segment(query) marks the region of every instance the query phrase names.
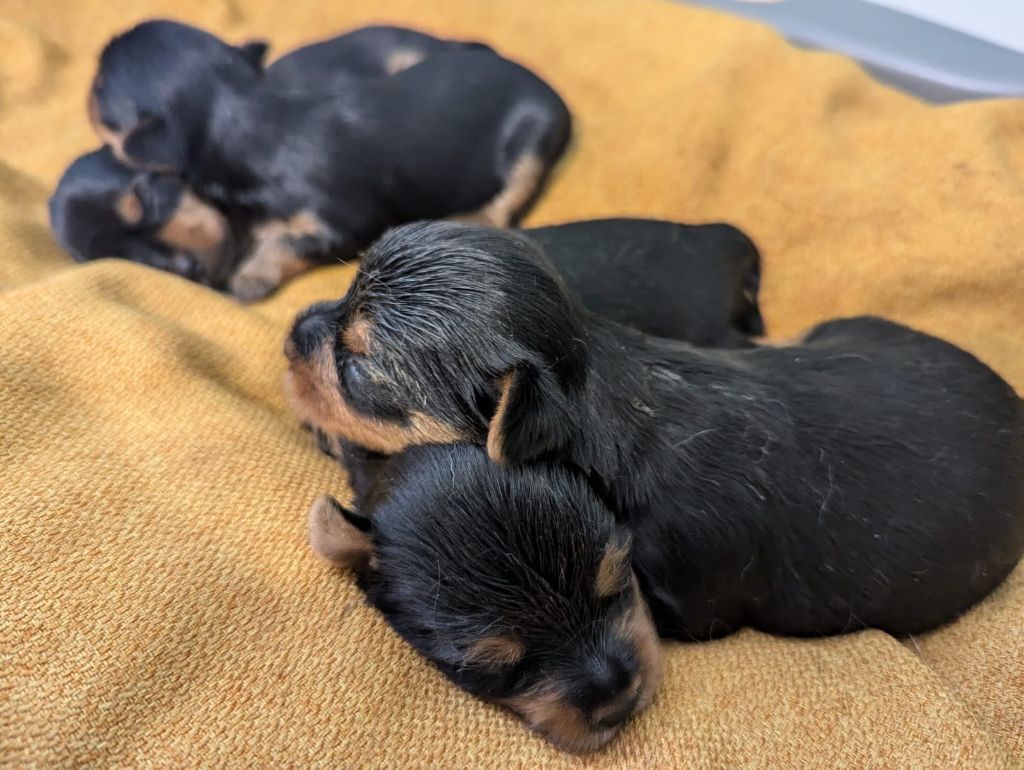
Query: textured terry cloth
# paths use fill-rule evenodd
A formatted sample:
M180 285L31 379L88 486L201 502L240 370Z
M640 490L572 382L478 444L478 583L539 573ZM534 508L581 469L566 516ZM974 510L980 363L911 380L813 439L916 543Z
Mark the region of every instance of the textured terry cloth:
M342 293L353 269L339 266L308 275L266 302L250 308L169 275L114 260L76 267L57 249L45 225L45 198L71 157L94 146L83 106L96 55L107 38L143 17L173 15L236 41L272 36L273 52L375 20L413 25L447 36L484 39L539 72L561 92L576 115L576 137L529 223L626 214L736 223L752 235L765 254L764 309L772 334L783 338L829 316L876 312L952 339L1024 389L1024 104L1010 100L931 108L880 86L839 56L796 51L763 27L655 0L495 1L140 0L132 3L0 1L0 623L0 764L6 767L655 767L724 766L1020 767L1024 762L1024 569L973 612L951 626L904 643L874 630L826 640L791 640L747 631L713 644L669 644L665 680L655 703L604 752L584 759L559 754L509 715L459 692L409 649L361 601L351 578L315 562L305 544L305 507L318 492L346 493L343 475L299 428L281 397L282 338L291 317L304 303Z

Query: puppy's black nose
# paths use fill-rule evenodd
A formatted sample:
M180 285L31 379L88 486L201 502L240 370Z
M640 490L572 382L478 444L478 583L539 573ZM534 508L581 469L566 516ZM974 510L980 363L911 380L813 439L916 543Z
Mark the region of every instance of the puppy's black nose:
M307 358L319 347L330 332L332 325L330 316L315 307L306 312L294 325L285 348L286 355L290 358Z
M578 706L586 713L603 726L613 726L629 717L636 704L635 690L637 682L638 666L630 656L616 653L609 653L590 662L578 691Z

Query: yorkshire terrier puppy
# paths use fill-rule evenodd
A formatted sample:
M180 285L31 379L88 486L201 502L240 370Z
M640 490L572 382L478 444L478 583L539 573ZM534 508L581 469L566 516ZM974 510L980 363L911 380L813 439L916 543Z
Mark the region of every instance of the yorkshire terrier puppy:
M214 206L200 199L177 174L136 170L118 161L108 147L79 157L66 171L49 203L51 226L59 243L77 262L113 256L165 270L218 289L224 287L247 245L249 234L230 227L226 217ZM363 28L291 51L263 71L267 43L255 40L235 48L238 60L248 62L255 72L262 72L265 83L272 89L324 96L356 78L387 77L439 53L467 48L487 48L481 44L441 40L410 29L376 26Z
M634 218L611 218L524 229L521 233L537 245L562 278L567 289L589 312L648 333L680 340L707 347L752 347L751 338L766 333L758 302L761 273L759 252L750 238L736 228L726 224L688 225L673 222Z
M951 621L993 590L1016 564L1024 547L1024 408L1012 388L973 356L944 341L882 319L866 317L824 322L793 347L711 350L648 336L593 315L579 306L537 247L522 235L453 222L398 227L370 248L346 297L314 307L298 320L285 346L290 365L285 388L300 418L369 451L389 455L419 444L466 442L478 445L504 470L535 462L571 468L633 534L632 564L661 635L685 640L717 638L745 625L773 633L815 637L869 627L911 635ZM461 537L478 537L474 529L459 529Z
M760 255L748 236L727 224L689 225L655 220L618 218L574 222L519 231L541 250L563 279L566 289L592 313L649 333L710 347L751 347L751 336L765 333L758 301L760 278ZM320 451L341 460L340 438L312 425Z
M98 134L122 162L135 168L176 173L203 199L215 204L254 239L230 281L230 290L243 301L259 299L290 278L320 264L351 258L388 227L410 220L465 215L502 227L514 222L532 202L569 139L571 116L559 96L533 73L482 46L462 45L385 77L357 78L328 91L278 88L260 72L258 47L238 49L199 29L168 21L149 21L113 39L103 51L89 101L89 115Z
M216 208L200 199L174 175L134 170L121 164L106 147L77 158L65 172L49 202L50 225L60 246L78 262L107 257L118 257L174 273L204 284L216 286L224 281L231 266L232 233L228 221Z
M630 567L630 536L577 473L556 465L505 469L490 462L482 448L468 445L414 447L394 457L361 457L358 448L345 454L353 469L354 511L325 496L318 499L309 510L310 541L315 552L330 564L357 569L359 586L396 631L458 686L474 695L509 708L564 751L589 752L606 744L627 720L651 702L661 676L661 651L657 634Z

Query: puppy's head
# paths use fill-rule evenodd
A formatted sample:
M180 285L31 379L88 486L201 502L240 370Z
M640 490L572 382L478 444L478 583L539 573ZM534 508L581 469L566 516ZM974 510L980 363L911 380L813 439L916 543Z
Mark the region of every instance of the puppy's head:
M519 462L561 449L573 436L577 400L585 384L586 366L582 311L568 295L553 269L531 242L514 233L470 225L438 222L400 227L385 235L363 258L360 271L345 298L311 307L298 318L284 346L290 365L285 388L301 419L377 452L396 453L408 445L463 440L486 445L493 460Z
M474 695L509 708L562 749L575 752L592 751L606 744L626 721L651 701L661 676L661 647L630 565L631 538L582 482L563 469L544 465L504 469L489 462L482 449L466 445L415 447L397 458L389 476L399 480L367 518L346 511L329 497L320 497L309 511L310 540L315 553L329 563L355 569L367 597L401 636L459 686Z
M217 209L199 199L176 177L169 174L135 171L120 164L107 147L78 158L66 171L49 203L51 225L59 243L77 262L106 257L118 257L166 270L203 283L215 284L222 280L224 271L230 268L230 230L226 220Z
M182 170L187 160L190 144L207 129L210 109L224 88L243 88L259 80L266 45L256 42L234 47L201 30L172 21L152 20L140 24L110 41L101 54L98 69L91 88L88 103L90 121L102 141L110 146L119 160L134 167L152 170Z

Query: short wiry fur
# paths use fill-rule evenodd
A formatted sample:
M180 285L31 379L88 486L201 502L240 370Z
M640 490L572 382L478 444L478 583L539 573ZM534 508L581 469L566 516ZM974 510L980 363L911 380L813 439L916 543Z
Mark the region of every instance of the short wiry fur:
M315 265L352 257L388 227L408 220L478 213L497 227L511 224L531 202L569 139L570 115L560 97L533 73L477 44L439 53L387 77L343 78L322 89L282 88L263 76L250 51L235 48L200 30L170 21L149 21L113 39L103 51L89 102L95 128L119 159L133 167L178 173L203 198L216 203L247 230L269 225L273 242L262 248L258 241L252 245L260 256L243 259L231 281L231 291L244 300L258 299L295 274ZM283 230L274 226L297 218L316 226Z
M353 512L322 496L309 511L310 540L315 552L328 563L355 569L368 599L398 633L460 687L477 696L509 707L563 750L583 752L605 745L627 719L651 702L661 675L661 652L656 632L629 565L629 536L578 475L557 465L510 469L493 465L478 446L419 446L392 457L375 457L354 448L346 452L356 498Z
M459 439L487 447L493 460L511 466L540 461L575 467L634 534L633 565L662 635L706 640L748 625L777 634L822 635L873 627L899 634L919 632L952 620L998 585L1018 561L1024 544L1024 420L1020 399L1006 383L973 356L941 340L876 317L824 322L793 347L727 351L707 350L640 334L582 311L531 241L514 234L445 222L398 227L370 249L347 296L324 312L318 341L308 337L292 355L317 354L338 385L312 392L294 366L288 388L300 414L314 424L336 402L360 419L359 444L373 450L377 426L403 438L395 446ZM366 327L366 354L353 354L338 340L354 316ZM442 428L433 436L412 430L411 415ZM324 427L347 437L345 418Z

